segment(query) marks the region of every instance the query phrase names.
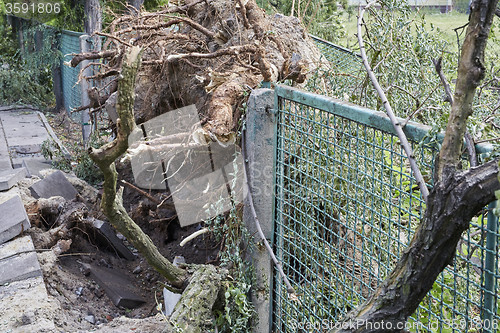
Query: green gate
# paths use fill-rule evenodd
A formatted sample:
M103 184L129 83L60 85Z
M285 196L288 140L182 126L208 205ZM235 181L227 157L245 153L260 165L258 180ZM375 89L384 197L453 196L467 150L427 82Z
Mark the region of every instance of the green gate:
M387 276L410 241L426 207L398 139L386 114L281 85L275 88L276 141L275 173L274 245L278 259L297 293L297 298L290 298L279 275L274 271L272 305L272 332L327 332L336 325L348 311L360 305ZM499 317L497 313L497 285L499 277L497 247L498 240L497 221L490 207L474 219L459 244L454 262L445 269L408 323L409 332L470 332L481 331L481 323L494 327ZM431 184L434 158L437 152L436 144L427 137L429 127L410 122L405 129L425 179ZM478 154L487 154L490 146L477 144Z

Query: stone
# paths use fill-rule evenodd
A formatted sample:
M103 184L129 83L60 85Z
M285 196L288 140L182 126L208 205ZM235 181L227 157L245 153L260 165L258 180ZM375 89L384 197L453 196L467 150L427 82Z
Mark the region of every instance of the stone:
M8 190L14 186L18 182L26 177L26 169L24 168L21 168L17 169L9 169L1 171L0 172L0 191L4 191Z
M95 324L96 323L95 316L93 315L88 315L84 317L85 320L92 324Z
M94 266L86 264L81 264L90 268L91 276L104 291L114 304L119 307L130 308L135 308L146 302L143 298L136 294L134 289L132 288L133 282L121 274L109 269Z
M105 242L109 244L116 252L120 256L128 260L135 260L135 256L123 243L117 236L114 230L110 224L104 221L93 219L92 222L93 227L98 231L98 237L105 240Z
M133 271L132 273L134 274L138 274L142 272L142 270L141 266L137 266Z
M175 256L173 261L173 265L176 265L174 266L179 267L179 264L186 264L186 261L184 257L182 256Z
M2 244L18 235L31 227L29 220L22 201L19 195L16 195L1 203L0 204L0 244Z
M47 176L43 179L35 183L30 187L31 193L34 198L49 198L53 196L61 196L68 200L76 199L77 191L73 186L67 179L63 172L59 171L54 172Z
M22 164L22 166L26 169L27 175L28 177L37 176L41 178L41 176L40 171L43 170L52 168L50 161L44 159L28 158L27 159L23 159Z
M179 301L181 297L181 294L174 293L169 290L165 288L163 288L164 305L165 307L164 312L166 316L170 316L172 314L174 309L176 305Z
M42 276L42 274L35 250L33 244L33 242L30 236L25 236L1 245L0 248L0 285L22 280L33 277Z

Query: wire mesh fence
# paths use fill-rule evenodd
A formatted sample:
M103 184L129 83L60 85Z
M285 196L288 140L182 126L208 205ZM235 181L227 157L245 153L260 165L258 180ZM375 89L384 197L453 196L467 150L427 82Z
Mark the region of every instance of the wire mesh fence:
M74 68L66 65L61 65L62 90L65 109L71 114L71 111L81 106L81 88L78 82L78 76L80 72L81 66L79 65ZM60 36L60 41L59 48L63 56L63 62L69 62L72 58L72 54L76 54L80 53L80 37L84 34L67 30L62 30ZM80 119L78 116L73 114L73 119Z
M298 299L289 299L286 290L277 274L274 283L273 312L273 332L317 332L328 331L350 310L361 304L387 276L410 241L426 208L404 153L388 119L385 114L288 87L280 86L275 89L277 121L275 231L274 240L278 257L298 294ZM469 332L482 331L481 324L495 324L499 318L497 312L498 257L497 252L497 219L487 208L471 222L471 227L460 242L455 259L438 278L433 287L409 321L407 329L411 332ZM431 185L436 146L425 139L429 128L410 122L405 129L425 179ZM479 147L481 153L487 153L488 147Z

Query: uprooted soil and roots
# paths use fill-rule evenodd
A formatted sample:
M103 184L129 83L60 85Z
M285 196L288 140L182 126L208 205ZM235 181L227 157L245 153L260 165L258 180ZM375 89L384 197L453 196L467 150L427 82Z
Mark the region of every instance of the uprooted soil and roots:
M139 46L143 48L142 64L136 86L135 116L138 123L148 120L160 114L185 106L195 104L207 135L222 141L231 139L240 119L242 106L248 91L257 87L262 81L273 82L288 80L292 82L301 83L305 81L308 73L314 70L320 62L320 53L300 23L297 18L280 15L268 16L251 0L230 1L226 0L194 0L156 12L137 12L116 18L105 33L96 33L107 38L100 52L86 53L75 56L70 64L75 67L84 60L91 61L83 67L96 69L92 75L82 74L81 80L85 77L104 82L101 89L93 88L90 92L91 104L80 109L89 108L93 111L101 110L109 96L117 90L116 81L120 73L123 57L131 46Z
M165 328L165 323L160 321L161 315L155 319L142 320L144 318L160 314L156 306L164 301L162 294L165 279L149 266L140 254L128 244L127 240L123 240L135 256L135 260L127 260L119 256L110 244L101 237L93 226L94 219L106 220L99 208L100 192L75 176L66 175L78 192L77 198L69 201L59 196L43 199L34 199L28 187L39 179L35 177L21 181L18 186L32 226L27 232L33 239L43 273L44 281L53 304L54 311L51 315L57 328L66 332L85 332L99 328L103 332L120 332L130 325L131 329L140 328L141 332L146 332L145 328L150 327L152 332ZM218 245L208 233L193 240L184 247L178 246L181 240L196 231L199 225L181 228L175 218L175 212L157 208L155 204L134 190L127 187L124 193L125 206L138 224L150 235L162 254L170 260L177 256L183 256L187 263L203 264L217 262ZM89 264L98 267L108 268L131 281L129 287L146 301L142 306L130 309L115 306L103 289L93 278L85 266ZM129 168L122 165L120 169L124 178L130 180ZM152 192L151 197L161 199L161 193ZM127 318L141 318L141 321L127 321ZM47 174L56 170L45 170Z

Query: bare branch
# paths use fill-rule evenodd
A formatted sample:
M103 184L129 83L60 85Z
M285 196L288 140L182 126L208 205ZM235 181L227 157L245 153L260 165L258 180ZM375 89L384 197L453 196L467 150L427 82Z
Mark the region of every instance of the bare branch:
M387 99L383 90L377 80L375 75L372 70L366 55L361 29L364 11L376 3L376 0L371 2L364 8L360 9L357 26L358 42L359 42L360 50L364 65L371 80L380 97L390 119L395 129L402 146L409 160L411 168L415 177L416 181L419 186L422 196L426 201L428 196L429 192L414 156L410 145L402 129L401 123L398 122Z
M435 67L435 69L439 76L442 84L445 90L446 96L445 101L450 102L448 103L453 104L453 96L449 85L446 78L443 73L441 64L442 62L442 58L441 56L438 60L434 59L432 59L432 61Z
M75 55L69 63L70 67L75 67L81 62L85 60L90 60L99 59L110 58L116 55L118 51L114 50L109 50L107 51L94 52L88 53L84 53L76 55Z
M218 50L212 53L200 53L196 52L183 54L176 54L170 55L166 58L167 62L172 62L180 59L187 58L203 58L205 59L218 57L224 55L238 55L242 53L247 53L256 52L257 48L253 45L247 45L243 45L233 46L226 48Z

